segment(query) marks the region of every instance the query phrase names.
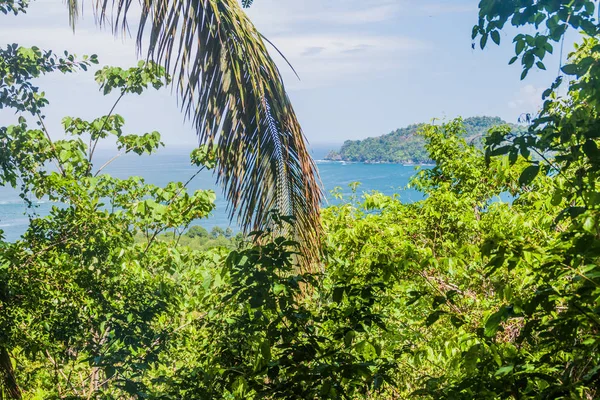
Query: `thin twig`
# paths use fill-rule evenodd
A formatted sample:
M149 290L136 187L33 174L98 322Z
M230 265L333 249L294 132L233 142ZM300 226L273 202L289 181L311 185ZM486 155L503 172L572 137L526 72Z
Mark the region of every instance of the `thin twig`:
M70 379L65 374L59 367L57 363L53 358L48 351L49 350L45 350L45 353L50 362L53 364L55 371L56 372L63 376L67 381L67 382L75 394L79 394L75 387L71 384ZM58 389L60 390L60 384Z
M105 167L106 167L123 154L119 152L119 153L106 162L98 169L94 175L95 178Z
M124 88L120 95L115 102L110 110L108 114L104 119L103 124L99 132L102 132L105 128L109 118L113 115L112 114L116 108L116 107L120 101L124 96L126 92ZM91 162L97 145L99 141L99 136L94 142L89 154L88 161L89 162L88 173L91 171Z
M179 190L175 195L169 202L169 206L171 204L173 200L177 198L186 187L190 184L192 180L196 178L199 173L203 171L205 167L201 167L196 173L189 178L183 186Z
M51 138L48 130L45 125L45 124L41 115L38 110L37 115L39 122L43 132L44 132L50 144L55 159L54 161L60 173L64 176L64 169L61 162L57 152L54 144Z

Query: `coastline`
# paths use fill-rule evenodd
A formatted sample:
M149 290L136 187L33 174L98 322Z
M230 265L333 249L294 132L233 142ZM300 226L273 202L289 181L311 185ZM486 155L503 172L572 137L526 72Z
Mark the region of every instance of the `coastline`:
M360 161L338 160L334 160L325 158L327 159L314 160L318 164L332 163L343 164L352 164L375 165L396 165L408 167L412 166L419 167L428 167L435 166L435 163L429 162L401 162L379 161Z

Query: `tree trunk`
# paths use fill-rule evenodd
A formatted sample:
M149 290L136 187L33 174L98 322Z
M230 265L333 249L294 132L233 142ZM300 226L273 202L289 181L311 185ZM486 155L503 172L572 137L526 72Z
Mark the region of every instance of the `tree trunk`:
M11 399L15 399L19 400L22 399L21 391L16 381L16 377L15 377L10 356L8 352L5 347L0 347L0 374L1 384L4 388L5 392L9 397ZM0 393L0 398L2 396Z

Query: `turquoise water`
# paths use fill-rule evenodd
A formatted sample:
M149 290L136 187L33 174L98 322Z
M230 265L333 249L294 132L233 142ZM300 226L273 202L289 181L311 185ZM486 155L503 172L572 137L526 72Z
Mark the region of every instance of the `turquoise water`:
M335 162L317 161L320 176L327 196L323 205L331 204L335 201L329 192L337 187L341 187L344 194L351 194L351 189L347 186L353 182L362 182L358 189L359 193L375 190L389 195L399 194L402 201L411 202L421 199L421 194L413 190L403 190L410 178L415 172L415 168L411 166L384 164L341 163ZM116 177L142 176L149 183L163 186L172 181L186 181L198 170L189 163L189 149L183 150L162 149L158 154L141 157L133 155L121 156L104 170ZM27 229L30 214L17 192L11 189L0 187L0 227L4 232L6 239L10 241L16 240ZM214 189L217 193L216 209L208 219L197 222L208 229L217 226L225 227L230 225L227 212L227 204L214 182L214 178L210 172L199 174L189 186L190 190L205 189ZM52 206L50 202L35 200L36 208L32 211L42 216L47 214ZM99 154L95 164L99 166L112 157L114 153L105 152ZM330 148L315 148L312 156L317 160L322 159Z

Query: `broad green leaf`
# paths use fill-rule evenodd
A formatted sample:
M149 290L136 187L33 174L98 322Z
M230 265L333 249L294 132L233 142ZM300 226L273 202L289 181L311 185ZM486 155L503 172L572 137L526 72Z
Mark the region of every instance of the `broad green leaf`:
M536 177L539 174L540 170L540 166L538 165L531 165L524 169L519 178L519 185L524 186L529 185Z
M501 367L495 372L494 376L504 376L510 373L514 370L514 366L512 365L509 365Z
M490 34L493 41L496 45L500 45L500 35L498 30L495 30L490 33L492 34Z
M486 321L485 325L484 334L487 337L491 337L495 336L497 332L501 322L505 319L506 315L506 309L503 307L501 307L500 310L490 315Z

